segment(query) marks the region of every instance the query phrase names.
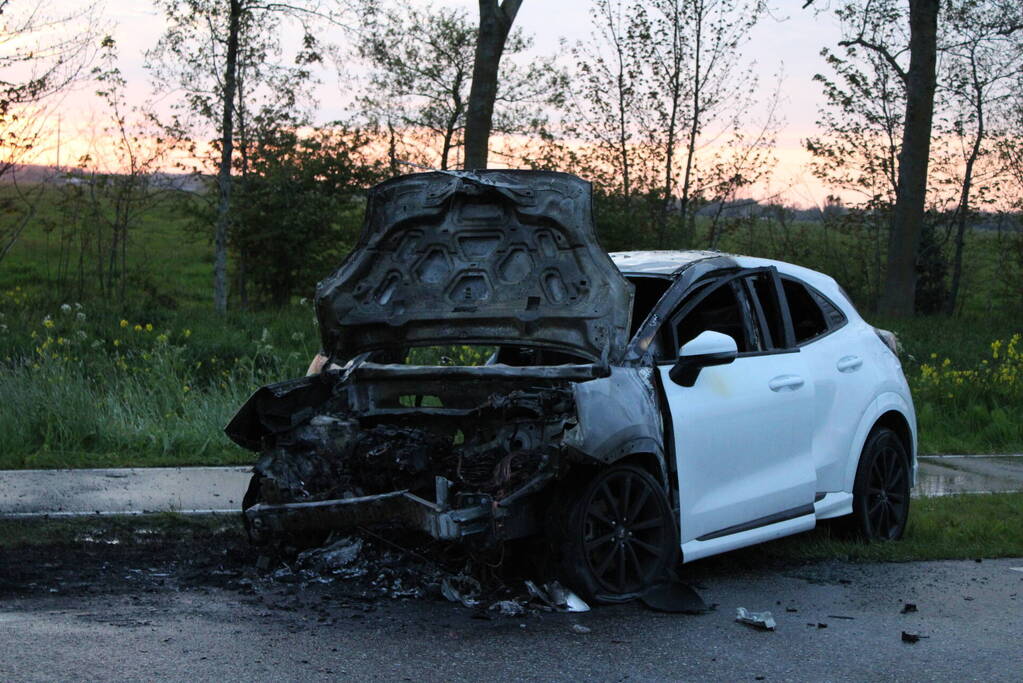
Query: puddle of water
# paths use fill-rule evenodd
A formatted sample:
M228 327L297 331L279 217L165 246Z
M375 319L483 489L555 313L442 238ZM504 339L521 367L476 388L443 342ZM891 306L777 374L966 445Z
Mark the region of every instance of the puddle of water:
M927 497L942 496L966 493L998 493L1023 491L1023 461L1008 461L997 458L958 458L953 461L942 459L926 459L920 461L917 485L913 492L914 497Z

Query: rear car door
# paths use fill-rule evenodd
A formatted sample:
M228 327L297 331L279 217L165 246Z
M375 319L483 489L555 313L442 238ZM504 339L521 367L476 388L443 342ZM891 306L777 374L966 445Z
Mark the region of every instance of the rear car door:
M864 351L862 339L851 330L845 329L847 321L840 309L822 294L797 278L783 274L782 283L797 345L809 368L814 384L814 442L813 449L819 492L834 492L843 490L848 461L858 427L874 399L880 373L870 354Z
M815 474L811 449L814 390L805 361L792 341L792 328L785 313L784 296L774 268L743 270L699 285L685 298L667 324L675 350L707 329L723 333L735 338L739 353L732 364L703 368L693 387L678 386L668 376L674 360L658 363L671 419L679 485L681 540L685 561L813 527Z

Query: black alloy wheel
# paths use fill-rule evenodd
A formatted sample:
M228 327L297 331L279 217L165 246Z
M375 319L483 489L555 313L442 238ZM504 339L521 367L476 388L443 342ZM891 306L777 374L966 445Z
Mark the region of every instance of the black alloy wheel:
M562 543L563 571L570 585L588 598L611 602L630 599L665 579L678 551L678 536L673 514L661 484L646 470L632 465L618 465L601 471L578 490L569 507Z
M881 428L872 433L863 449L854 485L853 515L858 533L867 540L887 541L900 539L904 533L908 519L910 500L910 482L909 459L901 439L891 429Z

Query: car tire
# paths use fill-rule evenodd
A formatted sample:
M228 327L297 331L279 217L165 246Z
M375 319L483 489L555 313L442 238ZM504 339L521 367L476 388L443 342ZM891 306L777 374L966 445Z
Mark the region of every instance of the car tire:
M910 500L910 475L909 458L903 442L895 432L887 428L874 429L868 438L862 451L853 487L853 513L851 521L852 530L861 538L868 541L887 541L900 539L904 534L908 519Z
M599 602L623 602L640 596L650 587L665 580L678 555L678 534L673 512L660 482L647 471L634 465L622 464L599 470L594 476L563 486L559 504L554 506L549 523L560 578L586 599Z

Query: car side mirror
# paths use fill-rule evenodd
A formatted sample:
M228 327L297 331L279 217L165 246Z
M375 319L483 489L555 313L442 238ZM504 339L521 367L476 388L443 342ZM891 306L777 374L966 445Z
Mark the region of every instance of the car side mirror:
M670 379L677 384L686 387L693 387L702 368L712 366L729 364L734 361L737 356L738 350L735 340L731 337L719 332L706 330L680 348L678 359L669 372Z

